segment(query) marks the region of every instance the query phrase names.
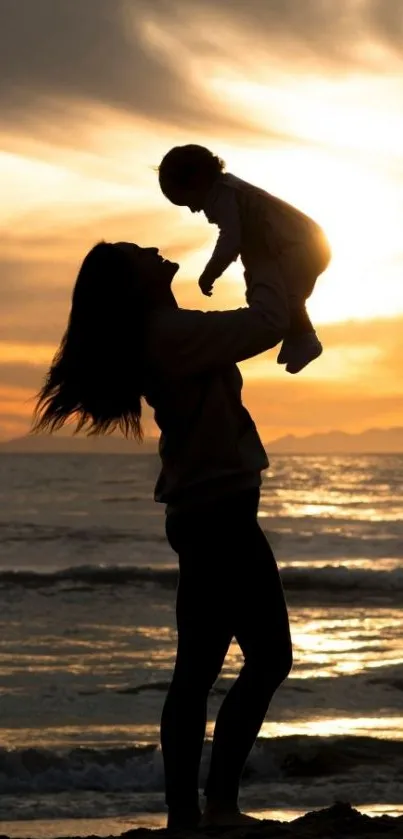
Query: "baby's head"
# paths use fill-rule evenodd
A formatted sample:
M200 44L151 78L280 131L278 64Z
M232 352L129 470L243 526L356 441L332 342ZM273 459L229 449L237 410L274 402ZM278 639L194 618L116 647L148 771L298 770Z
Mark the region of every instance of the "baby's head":
M202 209L206 195L225 168L224 162L203 146L191 144L172 148L164 157L159 167L159 184L164 195L174 204L181 206L188 206L193 213Z

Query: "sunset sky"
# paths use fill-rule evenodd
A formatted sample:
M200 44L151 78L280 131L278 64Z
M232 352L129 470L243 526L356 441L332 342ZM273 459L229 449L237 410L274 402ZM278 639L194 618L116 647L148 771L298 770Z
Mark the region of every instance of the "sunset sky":
M403 0L83 0L0 0L0 272L0 440L23 434L29 429L32 400L65 328L75 274L86 251L99 239L129 239L141 245L155 245L182 265L173 288L181 305L196 308L230 308L245 303L241 264L234 265L217 284L211 302L199 294L197 281L217 234L204 218L168 204L159 191L154 168L172 144L204 143L226 160L228 170L273 192L313 215L326 229L334 251L333 264L319 281L308 307L326 349L322 357L294 378L276 365L274 351L244 364L245 400L266 440L290 432L302 434L339 428L349 431L403 424Z

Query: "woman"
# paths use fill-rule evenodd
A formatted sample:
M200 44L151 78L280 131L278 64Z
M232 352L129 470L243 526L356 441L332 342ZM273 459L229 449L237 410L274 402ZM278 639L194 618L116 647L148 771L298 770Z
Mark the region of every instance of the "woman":
M162 258L157 249L144 249L128 243L99 243L86 256L76 281L68 326L37 402L34 430L55 430L71 417L78 419L77 427L96 435L118 428L141 441L141 397L153 407L161 433L160 450L162 468L155 490L155 498L166 505L166 537L179 558L180 575L177 596L178 651L174 674L162 714L161 731L169 828L194 828L200 821L198 775L206 723L207 694L218 676L233 636L244 654L244 667L221 705L215 728L203 824L239 825L249 819L238 809L238 789L243 766L258 734L272 696L291 669L291 645L287 612L275 559L257 520L261 473L269 464L254 423L241 402L242 379L236 363L265 351L281 341L288 328L287 304L281 277L256 270L248 281L248 307L232 311L206 313L178 308L170 286L179 266Z

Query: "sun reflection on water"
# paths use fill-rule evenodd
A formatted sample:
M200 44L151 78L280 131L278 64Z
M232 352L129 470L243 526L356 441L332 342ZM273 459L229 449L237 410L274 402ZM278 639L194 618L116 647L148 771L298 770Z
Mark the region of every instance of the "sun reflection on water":
M381 737L387 739L395 739L403 736L403 716L360 716L331 716L298 720L287 722L277 722L267 721L263 725L259 736L269 738L296 735L320 736L320 737L348 735Z
M358 673L373 668L379 668L403 662L403 624L399 610L363 609L354 610L356 615L345 616L334 608L326 611L319 609L311 609L309 617L301 613L292 617L292 633L296 665L293 672L294 676L305 679L314 676L330 677L348 673Z
M326 609L318 608L291 610L291 629L294 653L294 664L291 678L303 680L315 678L333 678L343 675L363 673L375 669L380 669L403 663L403 622L399 610L383 609L356 609L348 615L334 606ZM234 678L242 664L242 653L234 642L230 648L224 667L223 676L227 678Z
M401 489L402 481L400 461L393 462L386 456L382 467L374 456L310 455L273 455L271 466L264 478L261 497L261 513L266 514L300 519L313 517L334 520L338 518L347 521L400 521L403 501Z

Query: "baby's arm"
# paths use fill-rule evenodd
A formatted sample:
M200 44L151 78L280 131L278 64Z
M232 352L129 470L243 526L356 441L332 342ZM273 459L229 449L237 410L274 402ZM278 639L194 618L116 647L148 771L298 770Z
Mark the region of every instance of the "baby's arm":
M218 225L220 232L212 255L199 279L199 285L203 293L207 296L211 296L211 290L215 280L224 273L230 264L238 258L241 247L241 227L238 206L234 190L224 186L220 190L212 208L205 211L207 217L210 222Z

